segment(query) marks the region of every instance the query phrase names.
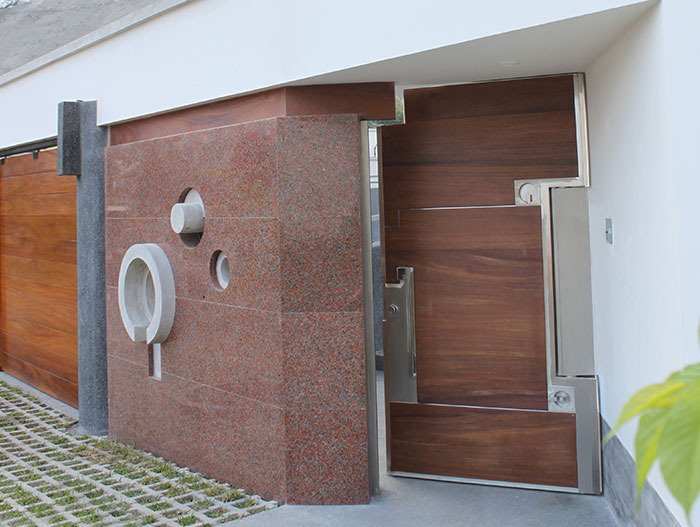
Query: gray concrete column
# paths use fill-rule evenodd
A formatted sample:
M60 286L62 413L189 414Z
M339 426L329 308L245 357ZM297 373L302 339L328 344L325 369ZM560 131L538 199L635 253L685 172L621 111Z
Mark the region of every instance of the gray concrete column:
M107 130L98 126L96 118L97 105L96 101L59 102L58 135L58 157L57 168L59 175L77 175L77 268L78 290L78 379L79 401L79 430L86 434L102 436L108 433L107 363L106 352L105 234L104 213L104 150L107 145Z

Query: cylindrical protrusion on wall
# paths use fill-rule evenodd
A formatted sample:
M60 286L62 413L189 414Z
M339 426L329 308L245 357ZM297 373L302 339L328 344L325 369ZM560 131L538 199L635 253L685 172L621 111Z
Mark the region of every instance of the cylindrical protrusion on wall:
M229 261L226 255L222 252L220 252L217 258L216 265L216 273L217 279L221 288L225 289L228 287L230 279L230 266Z
M204 226L204 209L200 204L194 203L176 203L171 210L171 226L174 231L179 234L194 233L199 233L203 232Z

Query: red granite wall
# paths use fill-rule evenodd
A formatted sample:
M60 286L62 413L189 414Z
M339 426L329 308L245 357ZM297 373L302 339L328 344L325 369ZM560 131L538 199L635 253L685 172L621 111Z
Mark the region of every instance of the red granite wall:
M213 477L281 501L316 504L361 503L369 501L368 478L360 212L360 153L358 117L351 115L275 118L107 148L105 173L110 435ZM176 313L172 333L162 346L162 380L149 378L147 345L130 341L122 325L117 300L117 281L122 256L132 244L159 243L171 261L176 287ZM170 209L188 186L201 193L206 212L205 228L200 244L188 248L169 226ZM215 250L227 253L231 267L231 285L221 292L213 286L208 265Z

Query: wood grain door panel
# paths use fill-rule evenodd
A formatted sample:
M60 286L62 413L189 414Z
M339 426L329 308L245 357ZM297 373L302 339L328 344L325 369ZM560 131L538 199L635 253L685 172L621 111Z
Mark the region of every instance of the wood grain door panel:
M578 175L578 161L572 76L543 79L535 79L409 90L405 92L406 124L382 128L381 149L385 225L396 225L398 210L412 208L514 204L513 181L523 179L573 178Z
M434 474L463 478L467 473L470 478L487 480L567 487L577 487L576 432L574 414L477 408L404 403L392 403L390 407L391 423L391 470L411 473Z
M8 157L0 168L0 368L19 379L74 406L78 405L76 237L76 183L74 177L56 176L56 151L39 151L37 158L30 154Z
M547 397L541 231L539 207L497 207L493 208L419 210L402 211L400 227L385 229L387 275L393 276L398 265L414 267L416 336L417 386L418 402L540 409L547 409Z

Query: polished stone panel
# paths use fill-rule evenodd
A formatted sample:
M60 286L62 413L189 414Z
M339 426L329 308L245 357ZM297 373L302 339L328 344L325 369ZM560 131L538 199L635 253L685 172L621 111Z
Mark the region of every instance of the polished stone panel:
M292 503L323 504L365 503L369 500L361 256L359 121L353 114L270 119L116 146L106 149L107 344L109 359L110 435L211 476L245 488L264 497ZM176 312L172 332L161 348L162 379L149 378L148 346L130 341L120 318L116 288L121 260L128 247L137 243L157 243L166 253L173 271L176 291ZM204 232L197 242L183 239L170 228L170 210L187 187L199 191L205 206ZM215 251L225 252L230 264L230 285L221 291L212 280L210 262Z
M353 115L331 117L321 116L282 118L278 119L278 158L280 193L280 216L350 216L359 217L360 200L360 139L357 128L357 117Z
M367 462L366 393L363 381L365 373L362 311L325 313L287 313L283 315L284 357L286 408L287 486L289 496L295 503L346 504L366 502L368 484Z
M281 227L282 291L282 310L290 312L314 312L357 311L362 309L363 292L362 279L361 229L359 216L327 216L315 218L292 218L284 220Z

